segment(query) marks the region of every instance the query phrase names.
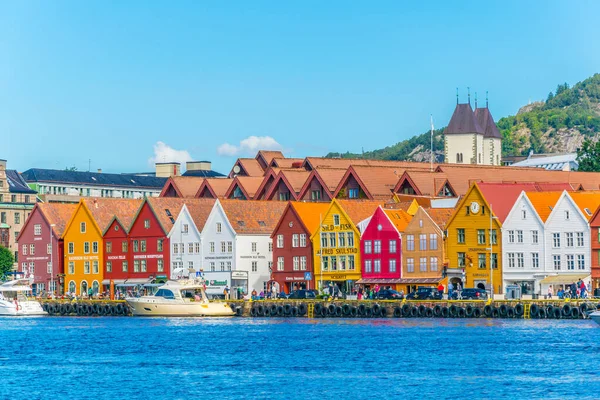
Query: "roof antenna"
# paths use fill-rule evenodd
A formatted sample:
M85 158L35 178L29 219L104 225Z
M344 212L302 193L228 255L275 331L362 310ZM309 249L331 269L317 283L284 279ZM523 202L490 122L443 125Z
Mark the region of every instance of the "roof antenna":
M88 172L92 171L91 170L91 159L89 159L88 162Z
M488 91L486 91L486 108L488 108Z
M477 109L477 92L475 92L475 109Z
M467 87L468 91L468 103L470 106L470 87Z
M458 106L459 102L459 90L460 89L456 88L456 103Z

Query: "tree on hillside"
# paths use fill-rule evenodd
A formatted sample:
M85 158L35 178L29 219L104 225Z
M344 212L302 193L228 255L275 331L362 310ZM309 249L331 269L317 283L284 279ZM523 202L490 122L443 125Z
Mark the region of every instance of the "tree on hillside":
M71 167L65 167L65 171L70 172L74 172L78 170L77 167L73 166Z
M554 96L553 92L549 92L548 96L546 100L546 102L551 101L554 97Z
M14 259L13 255L11 251L4 247L0 246L0 278L5 277L6 273L11 271L13 266L14 260Z
M577 160L579 164L578 170L588 172L600 172L600 141L593 142L587 138L583 143L582 147L578 149L577 154Z

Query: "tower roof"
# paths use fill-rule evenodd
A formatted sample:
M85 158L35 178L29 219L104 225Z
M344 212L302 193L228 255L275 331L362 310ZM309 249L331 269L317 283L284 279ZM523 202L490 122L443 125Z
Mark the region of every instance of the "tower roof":
M457 104L451 119L444 131L444 135L451 134L474 134L472 133L484 134L484 130L479 124L469 103Z
M476 108L474 114L477 121L480 127L484 128L484 137L489 138L497 138L501 139L501 135L489 110L486 106L485 108Z

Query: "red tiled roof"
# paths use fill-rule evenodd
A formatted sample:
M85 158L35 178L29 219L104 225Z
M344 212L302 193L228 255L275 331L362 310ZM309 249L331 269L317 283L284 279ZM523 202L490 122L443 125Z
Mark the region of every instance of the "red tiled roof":
M237 160L237 161L245 173L249 176L254 177L263 176L264 171L257 160L253 158L241 158Z
M77 204L71 203L66 204L58 203L37 203L37 206L45 217L49 224L54 226L52 227L54 235L57 237L61 237L67 224L71 218L77 207Z
M348 215L351 220L355 225L359 223L367 218L372 216L377 208L381 205L382 206L386 203L382 201L362 200L338 200L339 204Z
M234 180L230 178L206 178L203 183L198 190L195 196L196 198L200 195L204 188L208 189L218 198L223 198Z
M454 208L428 208L424 210L438 226L442 230L444 230L447 223L453 214L455 210Z
M177 192L184 198L194 198L198 190L204 181L205 178L201 177L189 176L171 176L168 181L171 181Z
M103 233L108 228L114 217L118 218L127 230L131 226L127 222L131 223L142 203L142 199L124 199L102 198L85 198L83 201L100 229Z
M249 201L226 199L220 200L226 215L234 230L239 234L265 234L270 235L276 226L288 202L268 201Z
M209 215L216 201L215 199L189 199L191 200L186 200L185 204L197 228L200 233L202 231Z
M503 223L514 205L519 195L524 191L536 191L537 189L535 184L519 183L515 184L489 183L478 183L477 185L480 191L492 209L495 216Z
M156 198L152 197L147 199L147 201L154 212L165 232L165 235L169 233L183 206L189 199L171 198ZM171 215L166 214L167 209Z

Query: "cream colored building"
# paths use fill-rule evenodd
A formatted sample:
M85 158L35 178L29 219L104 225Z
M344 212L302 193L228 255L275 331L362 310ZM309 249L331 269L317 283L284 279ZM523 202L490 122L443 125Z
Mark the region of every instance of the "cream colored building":
M0 160L0 245L9 249L15 256L15 262L14 267L18 266L18 256L19 252L16 243L16 239L24 225L36 202L36 192L30 188L18 172L14 170L6 170L7 160Z
M444 144L445 162L455 164L496 165L501 165L501 135L486 104L486 108L476 108L474 112L469 103L461 104L457 104L455 110L449 123L444 132Z

